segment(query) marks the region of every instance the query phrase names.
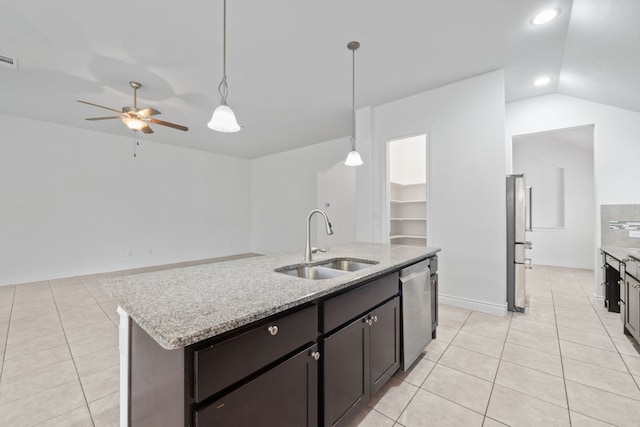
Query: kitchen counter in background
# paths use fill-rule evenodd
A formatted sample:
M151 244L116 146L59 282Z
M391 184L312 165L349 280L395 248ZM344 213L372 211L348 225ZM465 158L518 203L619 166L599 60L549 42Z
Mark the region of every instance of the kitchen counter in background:
M602 251L607 253L615 258L619 261L623 263L625 259L632 257L640 260L640 248L616 247L604 246L600 248Z
M187 346L314 300L436 254L440 249L369 243L351 243L331 248L327 253L315 256L314 263L325 259L346 257L380 262L370 267L329 279L319 280L308 280L275 272L274 268L303 263L302 251L193 266L107 279L105 289L143 330L165 349L175 349Z

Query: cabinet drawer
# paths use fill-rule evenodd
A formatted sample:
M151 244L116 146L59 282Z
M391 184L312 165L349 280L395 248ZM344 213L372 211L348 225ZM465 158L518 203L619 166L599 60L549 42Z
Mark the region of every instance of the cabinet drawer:
M229 386L293 351L317 339L317 305L313 306L301 310L262 324L241 334L207 348L194 351L194 399L199 402Z
M397 271L344 294L343 294L327 300L323 304L323 315L321 332L326 333L336 328L354 318L368 311L372 308L399 293L399 276Z
M196 410L194 414L195 426L200 427L214 426L219 427L241 427L245 426L258 427L284 426L313 427L317 426L318 418L318 361L312 356L317 350L317 343L237 389L202 408Z

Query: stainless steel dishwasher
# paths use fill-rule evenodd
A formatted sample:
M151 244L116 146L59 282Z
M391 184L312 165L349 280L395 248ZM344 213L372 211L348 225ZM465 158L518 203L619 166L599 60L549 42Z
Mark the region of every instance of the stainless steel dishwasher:
M432 331L431 294L429 260L424 260L400 270L400 276L402 300L402 336L401 369L406 372L420 356L432 338Z

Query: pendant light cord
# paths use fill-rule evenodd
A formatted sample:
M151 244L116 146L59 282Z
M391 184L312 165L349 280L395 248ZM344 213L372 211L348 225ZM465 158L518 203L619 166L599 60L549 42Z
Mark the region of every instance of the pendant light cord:
M352 149L355 152L356 130L356 122L355 99L355 48L352 51L352 127L353 131L351 139Z
M226 0L223 0L223 75L222 80L218 86L218 90L221 97L221 105L227 105L226 101L228 93L228 89L226 71Z

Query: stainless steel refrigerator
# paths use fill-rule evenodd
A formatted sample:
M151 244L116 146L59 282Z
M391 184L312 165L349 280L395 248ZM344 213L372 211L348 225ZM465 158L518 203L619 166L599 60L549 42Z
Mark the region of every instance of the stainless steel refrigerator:
M525 256L526 249L531 249L531 242L526 240L526 231L531 231L531 216L532 188L526 186L524 174L507 175L506 182L507 222L507 295L508 311L524 312L526 296L525 285L525 268L531 268L531 260Z

